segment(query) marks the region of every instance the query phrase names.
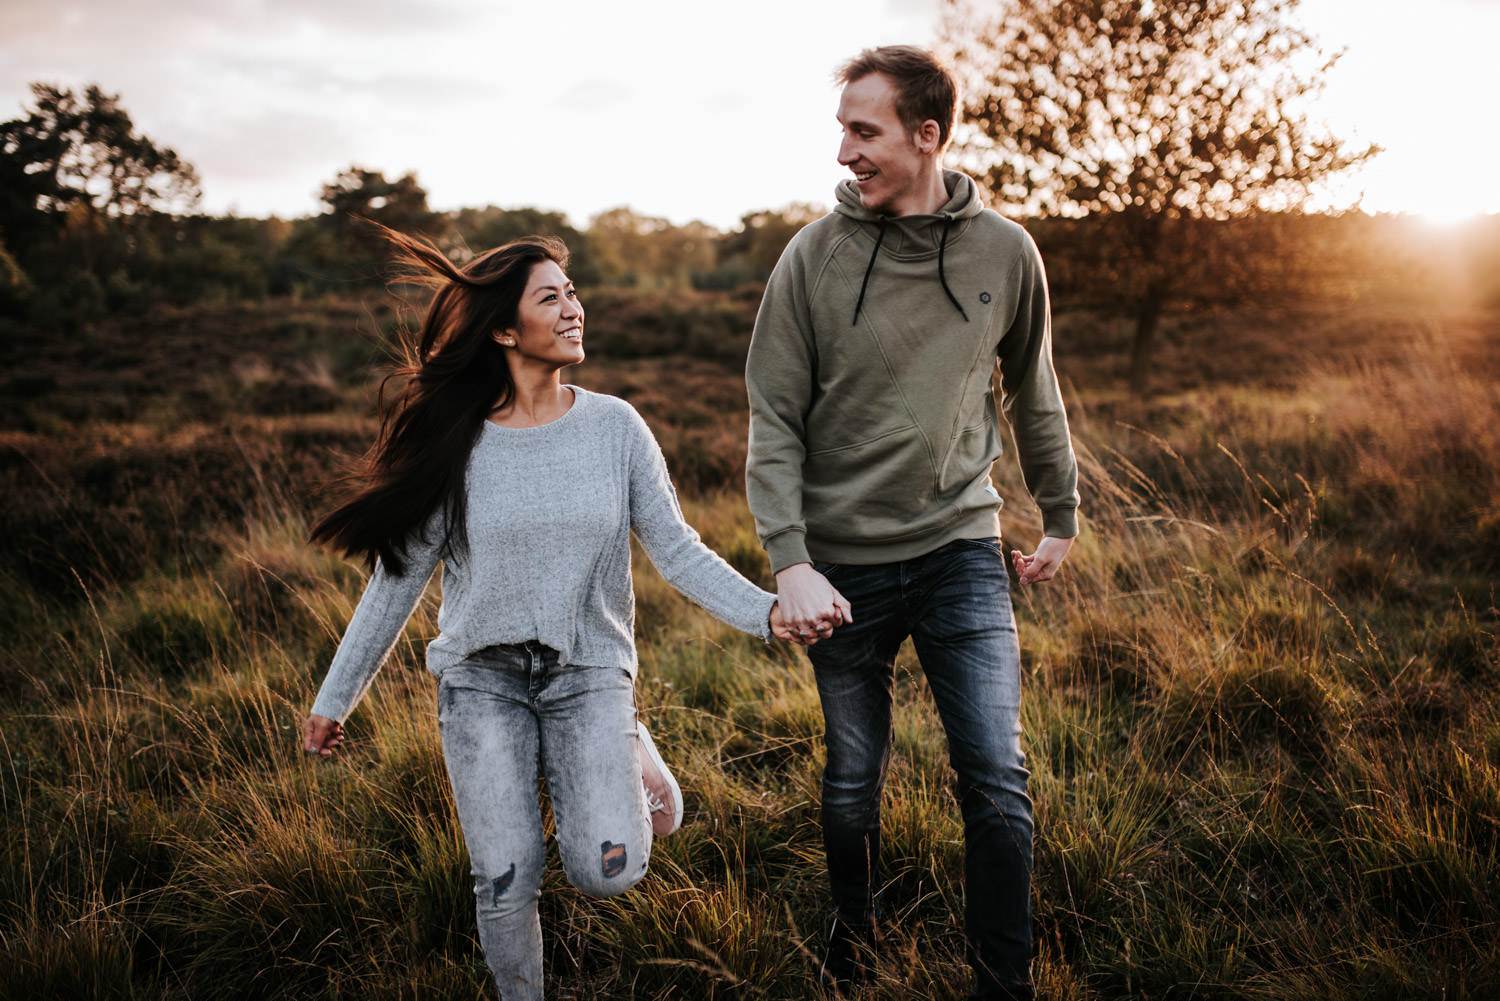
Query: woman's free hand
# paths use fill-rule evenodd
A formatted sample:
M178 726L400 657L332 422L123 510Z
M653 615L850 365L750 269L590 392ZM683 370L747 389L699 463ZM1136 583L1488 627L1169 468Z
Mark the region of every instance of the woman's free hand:
M304 750L311 755L330 756L335 748L345 737L340 723L332 719L315 714L309 716L305 723L303 738Z

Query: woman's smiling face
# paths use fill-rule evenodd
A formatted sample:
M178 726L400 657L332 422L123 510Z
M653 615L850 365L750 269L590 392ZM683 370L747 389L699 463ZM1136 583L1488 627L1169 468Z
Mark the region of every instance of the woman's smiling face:
M534 265L529 274L526 288L518 306L515 326L496 333L496 340L513 351L516 361L560 368L577 364L585 359L582 345L584 311L573 284L555 261L545 260Z

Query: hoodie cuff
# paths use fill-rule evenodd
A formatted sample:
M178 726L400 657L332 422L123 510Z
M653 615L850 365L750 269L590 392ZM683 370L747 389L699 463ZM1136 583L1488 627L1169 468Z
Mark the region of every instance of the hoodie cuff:
M799 563L810 563L811 559L805 546L805 532L798 530L788 530L774 537L764 543L771 565L773 574Z
M1043 511L1043 535L1061 538L1075 538L1078 534L1077 508L1072 507Z

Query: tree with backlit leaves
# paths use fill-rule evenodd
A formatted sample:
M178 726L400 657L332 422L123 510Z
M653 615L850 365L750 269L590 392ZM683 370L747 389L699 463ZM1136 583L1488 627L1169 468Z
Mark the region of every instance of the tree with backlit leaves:
M7 202L49 215L63 215L78 205L108 217L130 217L154 212L181 213L193 208L200 195L196 170L174 151L138 133L130 116L120 105L118 95L108 95L97 85L89 85L81 95L53 85L37 83L30 85L34 102L26 117L0 123L0 156L6 163Z
M478 252L533 234L549 235L561 239L569 249L568 275L580 289L599 283L599 274L592 262L588 239L573 226L563 212L532 207L503 208L491 205L483 208L463 208L451 214L451 239L455 249L466 256L468 251Z
M429 209L426 192L412 171L393 180L387 179L383 172L352 164L322 187L320 197L327 210L319 220L320 227L334 238L345 265L361 280L377 280L390 256L389 244L379 230L366 221L371 220L402 233L417 233L436 238L441 236L447 225L446 219Z
M1261 210L1300 209L1325 179L1370 159L1377 147L1352 147L1309 119L1324 73L1335 63L1292 18L1299 0L944 0L940 49L952 64L964 94L953 158L985 181L997 208L1023 215L1100 217L1098 261L1121 274L1135 319L1129 378L1137 393L1146 390L1159 318L1185 274L1198 264L1200 220L1220 220Z
M0 311L10 311L36 293L32 306L49 321L65 315L81 315L119 306L136 295L140 276L159 256L159 234L196 205L201 193L195 168L174 151L139 133L118 98L91 84L81 92L49 84L31 84L32 102L21 117L0 123Z
M176 215L193 209L201 195L195 168L172 150L139 133L118 97L90 84L81 94L55 85L35 83L30 86L33 102L23 117L0 123L0 233L13 250L49 271L62 270L65 260L89 270L117 267L140 238L140 224L154 215Z

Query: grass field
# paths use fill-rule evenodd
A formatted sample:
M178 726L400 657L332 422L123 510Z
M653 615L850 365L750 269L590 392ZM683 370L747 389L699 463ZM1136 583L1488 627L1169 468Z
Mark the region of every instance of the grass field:
M1500 313L1366 297L1172 317L1152 398L1137 401L1121 390L1125 321L1086 312L1057 317L1057 351L1083 469L1084 530L1061 579L1017 598L1026 674L1023 716L1039 824L1035 884L1038 983L1047 998L1483 999L1500 987ZM377 298L168 310L70 332L9 330L3 340L0 555L0 998L433 999L493 997L475 941L467 863L446 788L422 643L433 633L436 595L429 593L332 762L311 763L298 751L298 729L362 585L360 571L303 541L338 455L361 451L373 431L371 368L399 320ZM541 905L552 998L810 998L825 922L817 800L822 728L816 693L801 653L747 639L692 608L638 562L640 705L689 794L684 831L657 844L651 875L632 894L603 901L582 897L553 866ZM871 999L961 999L968 985L960 931L960 828L940 729L913 658L902 655L895 758L885 804L888 940ZM738 363L750 298L706 303L732 342L631 358L629 332L602 338L575 381L632 399L658 431L695 526L728 560L762 580L767 572L740 491L745 419ZM1008 457L997 469L1010 539L1030 546L1040 525Z

